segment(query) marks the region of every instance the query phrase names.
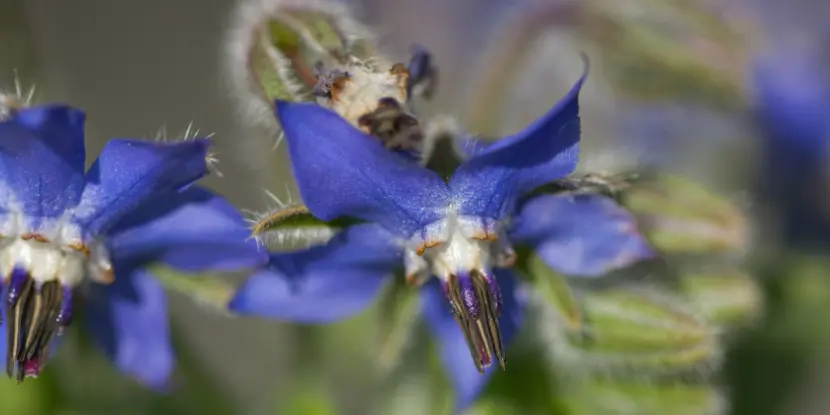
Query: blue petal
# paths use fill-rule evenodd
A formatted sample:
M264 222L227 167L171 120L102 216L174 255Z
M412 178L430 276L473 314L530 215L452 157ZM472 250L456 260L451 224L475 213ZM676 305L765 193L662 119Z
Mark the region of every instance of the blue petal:
M497 363L487 369L484 374L478 372L473 361L464 336L450 310L446 299L437 281L432 281L422 289L423 312L429 327L438 340L442 361L448 373L456 394L456 413L462 413L473 404L486 385L490 376L499 369ZM509 349L510 343L523 324L525 303L520 299L518 281L510 270L496 270L497 280L503 294L503 312L498 321L505 347Z
M324 323L348 317L368 307L377 295L387 277L392 275L393 270L402 265L402 250L392 239L390 234L374 223L354 226L340 233L326 245L316 246L302 251L272 254L270 265L253 275L239 290L229 304L231 310L238 313L305 323Z
M588 74L587 60L585 71L566 97L555 106L550 111L519 134L499 140L482 150L473 148L475 156L460 166L450 181L450 188L454 199L458 201L461 214L501 219L510 213L517 198L541 185L568 175L575 169L578 161L580 134L580 125L578 95L581 87Z
M110 233L110 252L117 262L128 262L134 266L160 261L183 271L196 272L207 270L229 271L261 265L268 261L267 252L259 249L255 241L249 239L250 231L241 213L226 200L202 188L194 186L180 193L174 192L157 200L146 203L114 225Z
M522 206L511 231L511 241L533 244L542 259L552 268L567 275L580 276L600 276L614 269L627 266L637 261L655 256L644 237L638 232L635 217L611 199L603 196L590 194L563 194L542 196L532 199Z
M2 184L0 191L0 207L5 210L21 209L27 216L34 218L55 217L62 215L66 209L78 203L84 184L85 155L84 134L85 115L82 111L66 106L50 105L22 109L7 120L0 123L0 180Z
M774 141L791 151L801 151L797 154L808 159L823 156L821 150L830 146L828 139L830 132L830 79L813 55L794 53L780 54L764 59L759 59L755 66L752 79L759 113L759 120L765 129L765 138ZM799 164L789 165L798 170ZM789 154L780 155L786 158Z
M92 298L88 302L88 311L89 327L94 338L120 370L138 379L143 385L158 390L166 390L169 386L168 382L174 367L175 361L170 341L166 297L163 289L148 271L125 268L116 266L116 280L111 286L95 286Z
M208 173L207 159L210 141L206 139L198 139L172 143L154 142L150 141L114 139L109 141L96 161L90 169L86 177L87 182L76 215L78 222L90 233L95 234L104 231L128 212L161 194L180 189L194 182Z
M442 217L448 194L445 182L435 173L405 160L386 149L379 140L362 133L334 112L320 106L308 103L292 103L277 101L277 113L288 143L294 174L304 201L314 215L324 220L331 220L345 215L379 223L386 228L403 236L410 236L426 225Z

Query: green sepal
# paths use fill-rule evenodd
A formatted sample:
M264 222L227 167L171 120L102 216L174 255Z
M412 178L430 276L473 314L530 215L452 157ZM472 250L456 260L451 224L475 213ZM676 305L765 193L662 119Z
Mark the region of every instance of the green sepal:
M568 333L578 338L582 337L585 322L582 307L564 276L550 269L536 253L522 248L519 252L520 262L515 265L521 272L521 276L529 281L535 291L540 294L543 300L554 309L562 325Z
M600 377L622 379L655 379L686 375L706 378L719 368L723 352L717 331L691 312L692 308L664 293L618 289L595 293L586 293L583 299L587 323L586 334L587 340L579 344L572 344L572 359Z
M339 218L332 221L324 221L317 218L310 212L306 206L299 204L288 204L258 215L252 219L251 237L256 239L266 246L276 249L291 249L300 248L310 245L325 243L342 229L361 222L350 218Z
M407 284L402 275L397 275L388 282L380 298L378 306L378 320L377 331L378 351L377 364L382 376L388 374L399 366L404 354L411 346L411 340L415 334L421 321L421 311L420 288Z
M567 407L569 415L603 415L607 414L632 415L714 415L727 413L728 409L726 398L716 387L704 384L671 383L665 384L591 380L570 389L562 394L562 402Z
M208 273L191 274L182 272L161 264L157 264L149 268L151 272L167 291L178 293L190 298L212 310L222 313L230 313L226 306L234 295L235 287L230 278L218 274Z

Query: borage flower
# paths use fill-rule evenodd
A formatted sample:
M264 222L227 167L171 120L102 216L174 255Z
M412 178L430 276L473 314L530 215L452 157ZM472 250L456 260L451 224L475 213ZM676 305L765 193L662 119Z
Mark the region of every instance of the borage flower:
M236 312L294 321L319 323L344 318L367 307L379 291L386 277L402 266L409 282L423 284L422 311L440 342L442 355L457 391L459 411L471 403L484 386L492 364L495 359L503 369L506 361L505 347L522 324L523 304L519 296L520 285L510 269L517 257L514 244L530 245L550 266L571 275L598 276L652 254L634 225L633 217L611 200L598 195L552 194L531 195L531 191L571 174L576 168L580 135L578 95L586 75L587 71L562 101L524 131L486 146L471 140L470 156L447 180L399 153L388 150L378 137L364 134L331 110L314 104L277 102L277 114L284 131L301 195L310 212L319 219L329 221L345 217L366 221L344 230L326 244L298 252L272 254L269 266L257 273L242 286L229 306Z
M762 141L763 170L759 178L760 190L766 201L779 211L783 242L805 249L819 249L826 251L830 243L830 200L827 189L830 184L830 170L827 165L830 154L830 78L821 68L819 53L804 45L785 45L773 49L769 55L759 57L752 71L753 91L755 95L756 115Z
M266 260L254 244L245 243L247 232L243 218L228 202L199 187L186 187L209 172L209 139L196 139L170 143L120 139L110 140L90 169L85 174L84 113L68 106L52 105L14 109L0 124L0 271L4 277L4 311L7 336L0 336L0 350L5 351L7 373L21 381L26 377L38 376L57 336L70 324L78 294L83 294L92 335L119 368L151 387L165 387L173 366L164 291L146 267L158 261L183 271L230 270L254 266ZM98 283L84 291L77 289L86 281Z

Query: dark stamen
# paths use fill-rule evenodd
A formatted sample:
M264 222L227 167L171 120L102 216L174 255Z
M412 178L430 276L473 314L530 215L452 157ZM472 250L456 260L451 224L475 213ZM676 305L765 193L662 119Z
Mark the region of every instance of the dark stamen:
M39 359L35 358L36 359L29 359L23 363L23 369L24 377L32 377L36 378L39 374L41 368Z
M498 318L501 313L501 295L493 277L485 275L474 270L468 275L453 275L443 285L444 292L449 302L454 316L464 334L473 359L477 369L482 373L492 362L494 355L499 361L500 366L504 369L506 364L503 342L499 327Z
M429 100L432 97L438 81L438 71L436 67L432 65L432 56L425 48L415 45L412 49L412 54L407 69L410 75L407 81L407 97L411 98L414 94Z
M68 317L71 313L71 288L63 286L56 280L46 282L40 285L22 270L15 269L10 279L9 292L6 299L6 314L9 319L7 330L8 344L6 359L6 372L9 377L15 377L20 383L27 377L37 376L48 356L52 340L69 321Z
M419 151L423 140L423 134L417 119L403 109L398 101L390 97L384 97L379 100L377 108L373 111L362 116L358 120L358 125L365 128L369 134L379 138L387 148L398 151Z

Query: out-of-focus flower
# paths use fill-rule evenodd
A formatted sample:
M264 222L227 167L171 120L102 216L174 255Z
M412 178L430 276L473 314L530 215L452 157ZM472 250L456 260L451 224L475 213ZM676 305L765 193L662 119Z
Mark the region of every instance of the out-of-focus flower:
M60 333L68 326L81 299L92 336L119 368L152 388L164 388L175 364L169 339L165 294L160 284L152 278L148 266L159 262L184 272L238 269L257 266L267 260L253 242L247 242L245 220L227 201L191 184L209 172L213 161L208 139L195 138L173 143L120 139L110 140L89 170L85 172L84 112L64 105L22 106L6 107L0 126L0 268L3 278L3 311L7 334L0 337L0 349L5 357L7 374L21 380L39 375Z
M830 79L825 74L818 54L794 44L783 53L774 50L758 59L753 69L752 77L757 119L762 140L762 161L760 191L768 204L777 209L781 220L780 231L783 242L803 248L821 246L826 250L830 237L830 201L827 190L830 186L830 171L825 164L830 158Z
M365 222L348 227L326 244L299 252L272 254L270 265L249 279L229 305L235 312L303 322L325 322L344 318L370 305L387 277L403 266L408 281L422 285L422 311L440 342L443 359L457 391L459 410L468 407L488 380L476 372L486 373L495 359L502 368L506 362L505 347L522 324L523 307L519 284L511 268L518 257L514 245L530 246L546 263L568 275L593 277L653 255L651 250L636 228L632 216L610 199L599 195L530 193L540 187L569 175L576 167L580 134L578 96L585 74L562 101L524 131L489 145L473 139L466 140L465 151L470 157L445 177L386 147L383 138L359 131L348 118L317 104L277 102L277 116L286 136L295 176L308 211L321 220L329 222L351 217Z

